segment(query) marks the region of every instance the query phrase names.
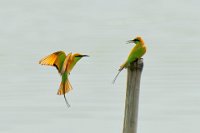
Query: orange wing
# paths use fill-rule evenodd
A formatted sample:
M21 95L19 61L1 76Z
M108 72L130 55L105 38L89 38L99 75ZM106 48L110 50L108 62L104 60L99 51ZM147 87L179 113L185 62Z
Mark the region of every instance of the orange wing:
M61 73L65 73L63 72L67 71L67 73L69 73L68 69L67 69L71 62L72 53L69 53L66 57L63 63L63 66L61 70Z
M66 54L62 51L58 51L56 52L51 54L45 57L39 61L39 64L44 65L55 66L60 74L61 71L63 66L63 64L66 58Z

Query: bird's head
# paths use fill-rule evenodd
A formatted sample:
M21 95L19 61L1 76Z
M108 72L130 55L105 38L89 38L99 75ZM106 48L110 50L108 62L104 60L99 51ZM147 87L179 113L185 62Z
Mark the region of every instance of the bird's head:
M83 57L90 57L88 55L84 55L77 53L76 53L73 55L75 60L77 61L81 59Z
M127 43L131 43L140 44L144 44L144 43L143 39L139 36L137 37L132 40L127 41Z

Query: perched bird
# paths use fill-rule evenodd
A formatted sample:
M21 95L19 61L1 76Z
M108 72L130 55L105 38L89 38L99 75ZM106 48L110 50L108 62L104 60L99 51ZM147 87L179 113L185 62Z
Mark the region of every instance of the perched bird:
M125 68L127 68L130 63L136 61L136 60L141 58L146 52L147 48L142 38L140 37L136 37L135 39L131 40L130 40L126 43L134 43L136 44L133 48L129 54L128 58L127 59L120 67L120 69L119 69L117 74L114 79L113 82L114 83L118 76L121 71Z
M69 103L68 103L66 98L65 95L67 93L71 90L72 90L72 87L69 81L69 78L68 78L71 71L77 62L83 57L88 57L88 55L84 55L77 53L74 54L70 53L66 56L65 52L61 51L57 51L57 52L51 54L45 57L39 61L39 64L44 65L55 66L57 69L62 78L62 80L60 84L60 86L57 93L59 95L64 95L64 98L68 107L70 107Z

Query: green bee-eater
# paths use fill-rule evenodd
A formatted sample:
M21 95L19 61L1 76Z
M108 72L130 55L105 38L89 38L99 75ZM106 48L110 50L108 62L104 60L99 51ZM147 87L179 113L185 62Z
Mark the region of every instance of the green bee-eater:
M129 55L126 61L121 65L119 71L118 69L118 73L114 79L113 82L114 83L117 78L117 77L121 71L125 68L127 68L128 65L132 62L133 62L138 59L142 57L146 52L147 48L142 38L140 37L136 37L135 39L127 41L129 42L127 43L134 43L136 44L133 48L129 54Z
M83 57L88 57L88 55L82 55L78 53L73 54L71 53L70 53L66 56L65 52L61 51L57 51L57 52L51 54L46 57L45 57L39 61L39 64L46 65L55 66L60 74L62 78L62 80L60 84L60 86L57 93L59 95L64 95L64 98L68 107L70 106L65 96L65 93L70 92L68 91L72 90L72 87L69 81L68 77L71 71L77 62Z

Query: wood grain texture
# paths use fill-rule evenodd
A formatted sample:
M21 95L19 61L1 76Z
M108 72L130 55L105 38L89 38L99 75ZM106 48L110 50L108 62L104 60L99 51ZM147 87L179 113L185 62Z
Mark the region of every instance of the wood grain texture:
M143 59L139 59L139 60L132 62L128 67L127 72L128 70L127 81L126 99L125 106L124 124L123 130L123 133L136 133L137 131L137 127L138 111L139 97L140 83L141 75L143 67Z

